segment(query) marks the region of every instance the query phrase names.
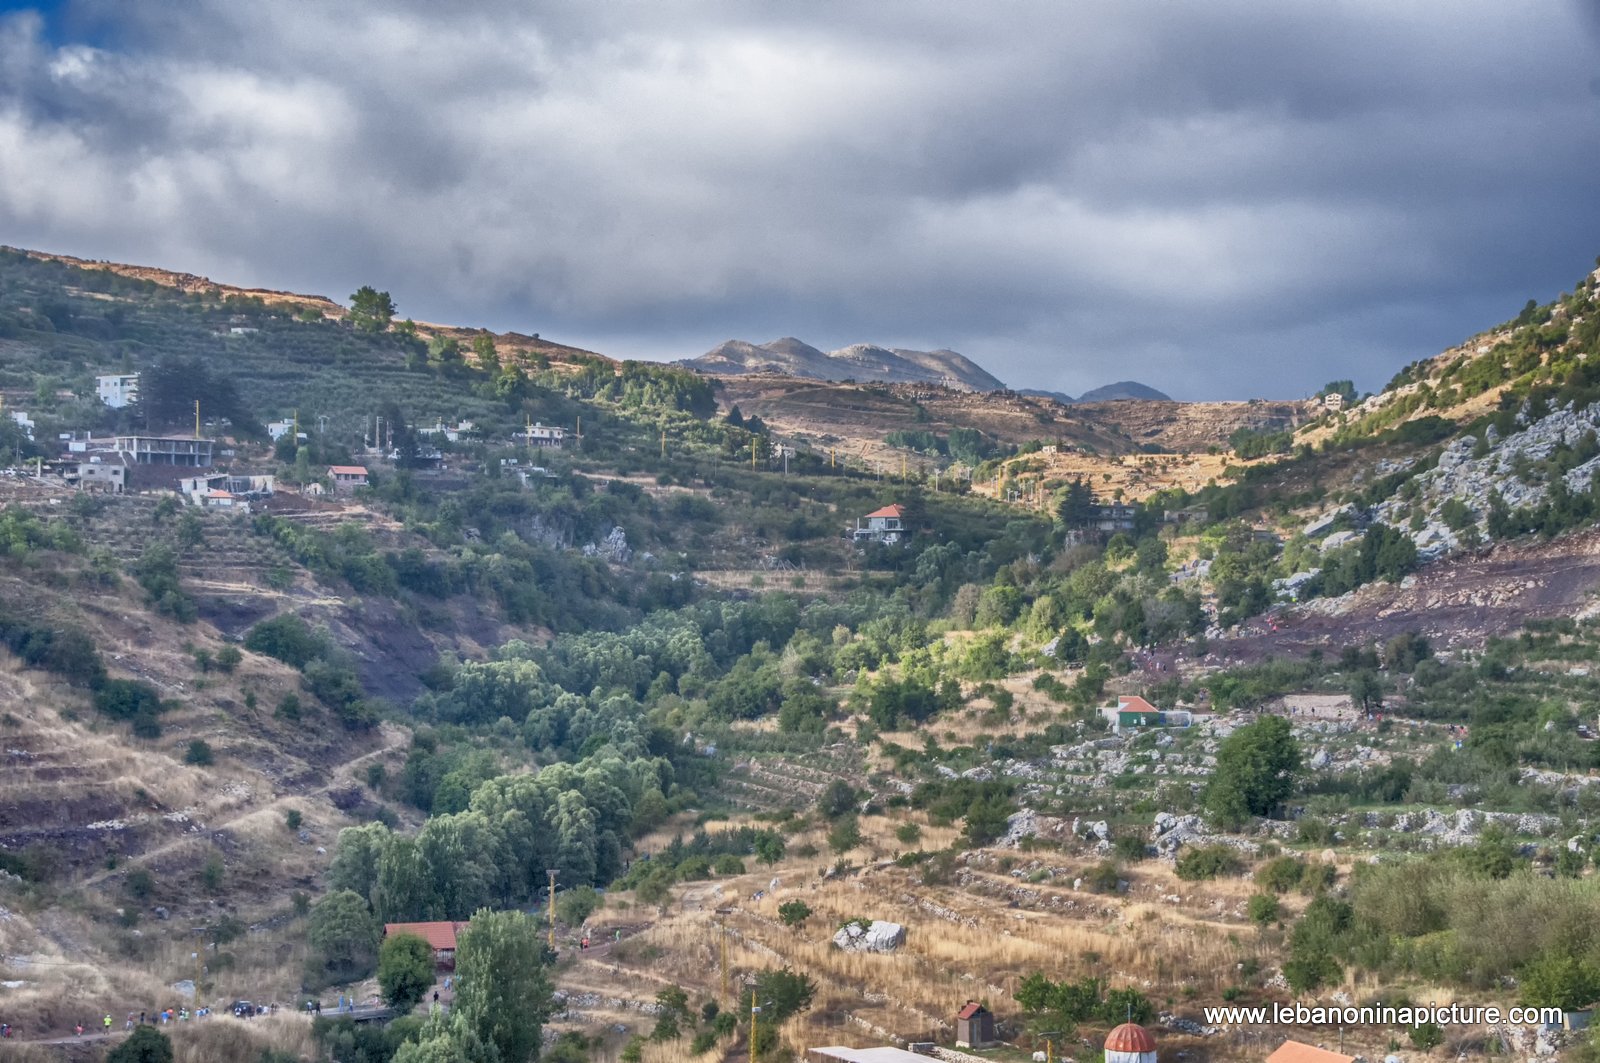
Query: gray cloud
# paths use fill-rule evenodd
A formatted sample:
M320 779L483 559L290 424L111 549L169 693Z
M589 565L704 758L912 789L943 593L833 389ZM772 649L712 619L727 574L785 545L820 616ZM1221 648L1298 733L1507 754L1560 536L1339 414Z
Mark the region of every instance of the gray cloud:
M1301 394L1338 375L1375 388L1395 370L1572 283L1600 249L1600 213L1591 178L1600 132L1591 83L1600 69L1596 2L1292 5L1101 2L744 4L639 2L457 5L333 2L134 4L89 0L66 7L52 36L32 14L0 16L0 241L193 270L236 282L346 293L363 282L385 287L415 317L530 330L624 356L689 357L730 336L957 347L1014 384L1076 390L1132 375L1187 398Z

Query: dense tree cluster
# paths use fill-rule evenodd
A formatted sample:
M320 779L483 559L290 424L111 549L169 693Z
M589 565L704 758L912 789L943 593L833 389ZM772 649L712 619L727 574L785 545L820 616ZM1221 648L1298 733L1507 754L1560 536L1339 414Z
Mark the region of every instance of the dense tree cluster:
M646 794L671 788L670 765L659 758L589 758L582 765L554 764L537 773L494 777L476 788L465 811L433 815L414 837L395 833L380 823L342 831L329 879L333 887L363 896L383 922L462 919L481 907L514 907L540 898L547 887L546 869L556 869L564 887L609 883L623 868L622 844L633 823L635 806Z

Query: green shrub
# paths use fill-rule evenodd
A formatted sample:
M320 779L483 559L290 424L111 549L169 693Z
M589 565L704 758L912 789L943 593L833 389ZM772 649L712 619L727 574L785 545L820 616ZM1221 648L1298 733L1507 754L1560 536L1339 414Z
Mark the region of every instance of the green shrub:
M1279 894L1286 893L1298 887L1307 868L1307 864L1299 858L1292 856L1281 856L1268 862L1257 869L1254 877L1256 884L1266 890Z
M1195 881L1213 879L1223 875L1237 874L1242 870L1243 864L1237 852L1230 847L1220 844L1187 849L1177 858L1175 870L1179 878L1188 881Z
M1117 892L1121 878L1120 871L1116 864L1110 861L1102 861L1087 872L1084 877L1090 888L1097 892L1104 893L1113 893Z
M1136 834L1120 834L1113 840L1113 851L1119 859L1129 862L1135 862L1145 859L1147 852L1147 847L1144 841Z
M1252 895L1248 903L1248 915L1251 921L1259 926L1265 926L1277 920L1281 913L1281 905L1277 898L1271 893Z
M189 743L185 756L185 762L192 765L203 766L214 764L214 754L208 743L201 739L194 739Z
M567 926L580 926L601 906L602 898L594 888L585 885L568 889L558 896L556 907L557 917Z

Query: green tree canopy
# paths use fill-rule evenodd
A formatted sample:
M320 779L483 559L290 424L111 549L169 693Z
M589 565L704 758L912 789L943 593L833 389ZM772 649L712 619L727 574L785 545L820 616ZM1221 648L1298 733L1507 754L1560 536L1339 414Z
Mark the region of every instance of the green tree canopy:
M780 920L787 926L791 928L797 927L812 915L812 910L804 901L796 899L785 902L779 906L778 913Z
M1205 807L1225 825L1238 825L1250 816L1267 816L1293 792L1295 775L1301 767L1301 751L1286 719L1269 715L1236 731L1222 742L1217 754L1217 766L1205 793Z
M366 899L351 890L341 890L329 894L319 901L310 914L307 939L320 956L324 970L338 982L366 976L371 971L377 956L381 928L369 910Z
M108 1063L173 1063L174 1051L170 1040L153 1026L141 1025L125 1040L106 1056Z
M1519 978L1521 1003L1526 1007L1559 1008L1569 1011L1580 1009L1594 1002L1600 995L1600 973L1588 964L1572 956L1558 953L1545 953L1523 969Z
M348 319L351 325L360 330L380 334L388 329L396 312L396 307L388 291L379 292L370 286L363 286L350 296L351 305Z
M378 979L384 1000L402 1014L409 1012L424 998L434 979L434 960L432 947L418 935L401 933L385 938L380 949L378 961Z
M754 985L744 998L744 1010L747 1015L753 1002L762 1008L759 1023L764 1026L775 1027L790 1018L811 1008L816 989L815 984L805 975L786 966L779 969L766 970L757 975Z
M541 1046L542 1025L553 1014L552 987L546 967L542 930L533 918L519 911L495 912L484 909L477 912L457 939L455 1017L467 1031L498 1052L499 1063L529 1063L537 1057Z

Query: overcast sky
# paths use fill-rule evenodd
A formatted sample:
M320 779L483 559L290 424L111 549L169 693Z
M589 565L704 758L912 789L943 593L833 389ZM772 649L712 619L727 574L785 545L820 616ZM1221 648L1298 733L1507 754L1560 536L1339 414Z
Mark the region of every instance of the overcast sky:
M366 282L392 292L403 316L529 332L621 357L688 358L724 340L798 336L826 350L853 342L960 350L1014 386L1077 391L1131 377L1183 398L1297 397L1338 376L1375 390L1397 369L1573 286L1600 254L1600 0L1350 0L1343 2L1064 0L760 3L754 0L546 2L103 0L27 6L0 0L0 243L204 273L220 281L346 296Z

